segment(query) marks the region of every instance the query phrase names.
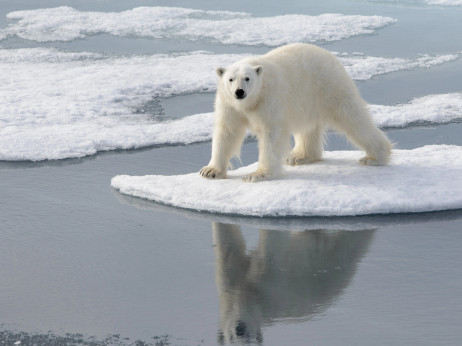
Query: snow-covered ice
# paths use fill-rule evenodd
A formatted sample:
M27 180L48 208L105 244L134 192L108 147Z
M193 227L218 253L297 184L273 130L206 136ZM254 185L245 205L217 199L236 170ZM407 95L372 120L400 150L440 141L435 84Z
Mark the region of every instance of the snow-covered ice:
M414 99L408 103L395 106L371 105L370 108L375 121L381 127L404 127L410 125L414 125L430 123L447 123L455 120L462 119L462 93L450 93L448 94L430 95Z
M207 11L183 8L167 7L141 7L121 12L82 12L70 7L61 7L11 12L7 15L8 19L16 21L0 31L0 37L15 36L25 39L42 42L51 41L67 41L84 38L90 35L105 33L118 36L161 38L170 39L208 40L225 44L258 45L274 46L292 42L335 41L358 35L373 33L376 29L395 23L395 19L389 17L333 14L325 14L313 16L295 14L266 17L252 17L249 13L222 11Z
M0 50L0 160L31 160L58 159L91 155L97 151L121 148L134 148L147 145L174 142L180 138L187 142L192 138L201 140L200 131L196 126L200 117L196 116L179 123L177 129L165 123L160 124L156 116L143 114L136 111L152 99L193 92L210 91L215 88L215 66L229 63L235 60L234 55L215 55L201 52L175 56L165 55L118 57L104 57L98 54L84 53L66 53L51 49L28 49ZM181 124L188 124L192 137L182 133Z
M201 177L197 172L185 175L167 176L156 175L140 176L119 175L112 179L111 185L122 193L176 207L214 213L253 216L346 216L356 215L422 212L462 208L462 146L432 145L410 150L395 150L391 163L387 166L379 167L361 166L358 161L362 154L358 151L345 151L327 152L323 162L303 166L287 167L285 176L280 179L255 183L245 183L241 181L242 176L256 169L256 164L240 168L229 173L229 179L217 180L208 180Z
M113 56L84 52L67 52L46 48L0 49L0 160L41 160L80 157L107 150L137 148L150 145L181 144L210 140L213 117L211 113L194 115L177 120L163 121L154 114L145 114L137 110L153 100L183 94L216 91L216 76L214 70L217 66L225 66L248 55L218 54L199 52L172 55L158 54L143 56ZM423 100L417 99L411 103L396 107L386 106L371 106L380 126L401 126L418 121L445 122L461 117L462 97L460 93L444 95L435 95ZM425 67L459 58L459 53L447 56L423 57L405 59L383 58L364 56L340 56L353 79L364 79L402 69Z
M410 70L418 68L427 68L447 62L455 60L460 57L461 53L460 52L455 54L450 54L437 56L423 55L413 59L409 58L390 58L367 56L338 57L351 77L356 80L367 80L372 78L375 76L403 70Z
M164 211L170 213L174 213L183 217L211 222L218 222L228 224L236 224L248 226L258 229L272 229L296 231L317 230L322 229L328 231L346 230L353 231L368 229L375 229L383 227L410 225L428 224L443 217L447 222L454 218L458 218L457 210L439 211L439 216L435 217L435 213L420 213L406 214L406 217L401 217L399 213L395 214L384 214L380 215L374 214L359 217L343 216L331 217L327 218L324 216L310 216L309 218L296 216L292 217L250 217L245 215L221 214L202 212L192 209L188 209L178 208L153 202L149 200L131 196L121 193L117 190L113 188L113 196L121 203L141 210L160 211Z

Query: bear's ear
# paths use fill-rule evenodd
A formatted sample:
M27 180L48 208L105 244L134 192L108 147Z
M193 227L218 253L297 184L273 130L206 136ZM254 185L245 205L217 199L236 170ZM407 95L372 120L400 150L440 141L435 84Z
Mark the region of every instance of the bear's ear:
M255 72L256 70L257 75L261 75L262 71L262 67L263 66L259 65L255 67Z
M221 68L217 68L216 71L217 75L220 77L222 77L225 72L225 68L219 67Z

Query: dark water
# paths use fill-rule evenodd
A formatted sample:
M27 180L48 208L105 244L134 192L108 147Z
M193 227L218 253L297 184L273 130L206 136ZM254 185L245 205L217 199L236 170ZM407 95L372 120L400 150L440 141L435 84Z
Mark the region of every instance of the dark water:
M462 213L458 211L426 214L346 218L276 219L228 218L177 210L121 195L110 187L110 179L117 174L179 174L198 170L209 159L210 142L198 145L155 148L146 150L104 153L84 159L36 163L0 163L0 220L2 227L0 235L0 299L2 327L1 341L11 340L11 333L26 344L49 338L45 343L68 344L62 337L69 333L74 341L81 339L84 345L92 335L99 344L128 344L138 339L154 344L161 338L173 345L214 345L218 340L247 339L257 343L262 338L267 345L303 345L308 337L316 344L420 344L451 344L461 337L459 322L462 317L461 280ZM410 142L405 147L418 146L421 141L436 142L445 134L450 137L461 128L459 123L435 128L389 131L391 139ZM257 158L255 143L247 143L243 152L244 164ZM330 138L330 147L341 148L343 144L336 136ZM120 338L109 341L108 335L120 334ZM16 334L22 331L28 332L27 336Z

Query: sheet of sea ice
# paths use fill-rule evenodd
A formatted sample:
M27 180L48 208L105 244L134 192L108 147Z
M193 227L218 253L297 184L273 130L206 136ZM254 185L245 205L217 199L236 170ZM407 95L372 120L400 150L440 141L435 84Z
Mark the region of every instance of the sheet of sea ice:
M371 105L370 108L375 121L381 127L404 127L412 124L441 123L447 123L462 118L462 93L451 93L449 94L430 95L423 97L417 98L406 104L402 104L395 106Z
M120 175L113 178L110 184L122 193L150 200L175 207L222 214L257 216L343 216L357 215L424 212L462 208L462 146L431 145L411 150L394 150L391 162L388 166L377 167L363 166L358 163L362 153L358 151L346 151L326 152L324 161L303 166L287 167L283 178L255 183L246 183L240 178L256 169L257 163L229 172L229 179L211 180L203 178L196 172L184 175L168 176L155 175L141 176Z
M170 7L141 7L121 12L82 12L70 7L61 7L11 12L7 15L8 19L16 21L5 28L0 36L17 36L24 39L42 42L53 41L68 41L102 33L126 37L143 37L173 39L204 40L226 44L257 45L275 46L292 42L335 41L358 35L369 34L380 28L395 23L395 19L388 17L333 14L325 14L314 16L296 14L265 17L254 17L247 13L223 11L208 11Z

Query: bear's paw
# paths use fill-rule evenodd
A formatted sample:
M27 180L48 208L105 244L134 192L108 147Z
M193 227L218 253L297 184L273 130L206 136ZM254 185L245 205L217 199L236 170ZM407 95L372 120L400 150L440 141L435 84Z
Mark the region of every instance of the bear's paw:
M226 174L211 166L204 166L200 171L199 173L202 177L210 179L222 179L226 178Z
M314 159L303 155L292 153L285 159L285 164L293 166L297 165L301 165L313 163L321 160L320 158L318 159Z
M260 171L255 171L257 172L254 172L244 176L242 179L245 182L258 182L264 180L269 179L269 175L265 173Z
M366 156L364 157L363 157L359 160L360 164L370 166L381 166L386 165L386 162L382 162L372 158Z

